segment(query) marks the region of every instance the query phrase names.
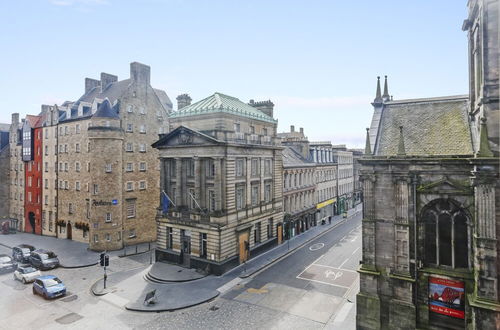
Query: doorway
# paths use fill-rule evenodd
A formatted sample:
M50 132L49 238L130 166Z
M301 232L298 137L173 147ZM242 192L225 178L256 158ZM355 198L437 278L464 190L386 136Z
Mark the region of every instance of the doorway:
M185 267L189 268L190 266L191 243L191 231L181 230L181 241L182 247L181 245L182 265Z
M35 234L35 214L33 212L29 212L28 217L28 218L31 228L32 233Z
M239 233L238 239L239 245L239 260L240 264L248 260L249 256L249 235L248 231L243 232Z
M68 223L67 226L66 231L67 235L67 239L70 239L71 241L72 237L72 227L71 223Z

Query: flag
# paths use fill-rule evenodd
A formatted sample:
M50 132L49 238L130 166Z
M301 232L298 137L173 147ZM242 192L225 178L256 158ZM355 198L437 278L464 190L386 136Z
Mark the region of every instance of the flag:
M170 205L170 200L165 192L166 191L162 191L161 203L162 209L162 213L165 214L167 213Z

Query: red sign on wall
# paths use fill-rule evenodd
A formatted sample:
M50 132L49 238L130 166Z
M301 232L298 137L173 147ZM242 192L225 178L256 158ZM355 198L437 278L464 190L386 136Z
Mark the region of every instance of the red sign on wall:
M464 319L465 313L465 286L464 282L455 280L432 277L429 277L429 309L433 312L457 318Z

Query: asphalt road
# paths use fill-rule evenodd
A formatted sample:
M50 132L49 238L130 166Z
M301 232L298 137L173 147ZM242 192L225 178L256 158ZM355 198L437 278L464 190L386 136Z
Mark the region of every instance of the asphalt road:
M187 309L163 313L142 313L126 311L123 307L126 302L118 293L99 297L92 296L89 292L90 285L103 274L99 266L77 269L56 269L46 273L58 275L68 287L68 296L49 301L32 294L31 285L25 285L13 280L12 273L0 275L0 329L93 329L302 329L355 329L355 295L358 290L358 276L356 271L361 255L361 215L358 214L322 236L315 239L269 267L244 280L238 278L233 285L228 285L224 293L213 301ZM112 258L110 272L120 272L133 269L142 270L149 264L149 254L123 258ZM0 247L0 253L10 254L10 250Z

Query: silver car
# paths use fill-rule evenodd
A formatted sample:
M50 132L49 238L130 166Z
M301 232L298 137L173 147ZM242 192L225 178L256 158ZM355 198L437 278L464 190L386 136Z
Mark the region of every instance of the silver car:
M14 279L18 280L25 284L27 283L34 282L34 281L37 277L41 276L41 272L38 270L30 266L25 266L27 267L18 267L16 271L14 273Z

